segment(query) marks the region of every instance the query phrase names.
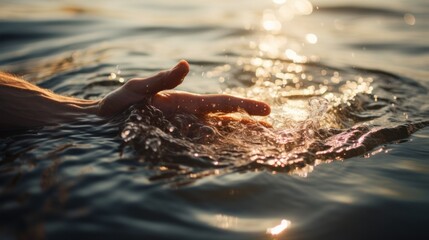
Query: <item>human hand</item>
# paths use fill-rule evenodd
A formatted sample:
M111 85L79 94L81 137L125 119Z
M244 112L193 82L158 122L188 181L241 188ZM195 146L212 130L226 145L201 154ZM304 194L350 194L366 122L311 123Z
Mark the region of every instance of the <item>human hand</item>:
M110 93L101 100L89 100L63 96L41 88L12 75L0 72L0 112L2 116L0 120L0 130L21 129L56 124L71 121L85 114L96 114L103 117L108 117L122 112L135 104L150 104L159 109L168 117L178 113L188 113L203 117L211 113L228 113L235 112L241 109L252 115L266 115L270 114L270 108L267 104L254 100L239 98L223 94L205 95L194 94L183 92L175 92L163 91L172 89L181 83L189 71L189 64L185 61L180 61L175 67L167 71L163 71L151 77L132 79L119 88ZM225 115L222 120L229 119Z
M243 110L251 115L255 115L264 116L270 114L270 107L265 103L256 100L246 99L224 94L211 94L205 95L174 91L163 91L172 89L182 83L184 78L189 71L189 65L186 61L182 60L173 68L169 70L160 72L152 77L131 79L121 87L107 95L99 104L99 109L98 114L102 116L111 116L123 111L130 106L144 101L148 101L155 107L161 110L167 116L173 115L177 113L189 113L198 116L204 116L210 113L231 113Z

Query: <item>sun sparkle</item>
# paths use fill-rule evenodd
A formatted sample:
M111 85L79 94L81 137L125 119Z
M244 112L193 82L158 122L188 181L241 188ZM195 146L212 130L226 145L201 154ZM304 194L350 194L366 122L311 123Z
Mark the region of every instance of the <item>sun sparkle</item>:
M288 228L290 226L291 222L291 221L284 219L283 219L280 224L272 228L268 228L267 231L268 234L274 235L278 235Z

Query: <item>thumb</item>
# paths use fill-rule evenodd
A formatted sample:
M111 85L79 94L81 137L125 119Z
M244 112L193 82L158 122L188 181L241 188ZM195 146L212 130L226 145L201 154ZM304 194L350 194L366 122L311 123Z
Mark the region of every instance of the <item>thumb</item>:
M177 86L183 82L184 77L188 74L189 70L189 64L185 60L181 60L176 66L169 70L163 71L153 76L147 78L141 79L132 79L128 81L126 85L128 85L129 89L134 92L140 94L155 94L161 91L175 88Z
M161 91L174 88L181 83L189 71L189 65L185 60L181 60L176 66L169 70L161 72L151 77L145 78L137 78L129 80L126 84L106 95L99 103L99 111L98 115L103 116L110 116L118 113L126 109L130 106L141 101L147 97Z

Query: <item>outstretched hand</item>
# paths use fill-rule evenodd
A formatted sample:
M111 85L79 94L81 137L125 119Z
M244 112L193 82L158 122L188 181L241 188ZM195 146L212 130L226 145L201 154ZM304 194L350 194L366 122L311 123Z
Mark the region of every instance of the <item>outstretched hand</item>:
M270 107L265 103L256 100L246 99L224 94L212 94L204 95L175 91L170 90L182 83L189 70L189 65L186 61L182 60L173 68L169 70L161 72L153 76L146 78L138 78L132 79L116 90L108 94L105 98L100 101L98 112L99 116L111 116L123 111L133 104L137 104L146 101L162 111L167 116L177 113L190 113L199 116L203 116L210 113L230 113L242 110L251 115L255 115L264 116L270 114Z
M147 78L140 78L132 79L119 88L111 92L101 100L87 100L63 96L41 88L15 76L0 72L0 127L0 131L27 128L38 127L72 121L83 114L94 114L104 117L110 117L122 112L135 104L151 104L162 111L167 117L179 113L188 113L203 117L211 113L230 113L243 110L252 115L269 115L270 107L265 103L253 100L240 98L224 94L202 95L183 92L170 91L182 82L189 71L189 64L185 61L181 61L173 68ZM224 116L223 120L228 119Z

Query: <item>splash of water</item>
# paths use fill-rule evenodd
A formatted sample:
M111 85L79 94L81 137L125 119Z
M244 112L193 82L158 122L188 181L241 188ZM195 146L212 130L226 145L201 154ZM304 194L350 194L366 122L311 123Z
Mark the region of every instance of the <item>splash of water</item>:
M268 169L274 171L290 172L305 175L317 164L362 155L384 144L406 138L412 133L429 124L429 121L421 121L417 118L413 121L409 118L392 120L405 105L404 99L411 94L419 95L423 88L398 77L374 71L353 70L341 71L323 66L302 65L301 71L294 73L291 79L301 78L298 85L293 81L279 81L276 74L269 78L257 78L254 85L249 88L232 88L225 92L269 102L272 106L273 112L267 119L253 118L243 113L237 113L235 117L239 116L242 121L222 121L223 114L214 114L204 119L191 115L179 114L167 119L160 111L151 106L140 106L133 109L122 131L121 135L125 143L132 146L142 160L153 163L158 168L153 179L179 177L187 180L224 172ZM389 93L383 92L393 84L401 87L402 92L396 92L395 98L388 99ZM268 127L258 121L266 121L271 123L273 127ZM283 68L288 68L288 64L297 64L283 61ZM307 80L309 76L313 76L312 81ZM377 83L375 88L370 84Z
M256 52L252 56L239 58L236 66L218 67L207 73L208 76L219 76L219 81L227 85L226 79L233 79L241 83L245 87L233 87L226 89L225 93L267 102L271 105L272 113L267 118L253 118L244 113L239 113L234 116L245 121L222 121L223 114L211 115L204 119L191 115L180 114L167 119L160 111L149 106L142 106L134 108L124 127L121 135L126 145L131 145L141 159L155 164L157 171L152 179L177 177L187 180L230 171L242 171L266 169L300 174L305 176L316 164L367 154L373 149L385 144L409 137L412 133L429 124L418 112L410 111L406 99L414 98L411 102L418 104L423 101L419 96L425 95L427 90L413 81L387 73L366 69L340 69L319 63L315 57L300 55L301 43L288 38L282 33L285 23L290 23L296 16L312 14L313 5L308 0L281 1L275 0L276 8L264 11L261 22L261 35L259 41L251 41L248 46ZM319 41L315 33L305 33L302 38L310 44L315 44ZM269 123L272 127L260 124L260 120ZM225 74L231 75L225 78Z

